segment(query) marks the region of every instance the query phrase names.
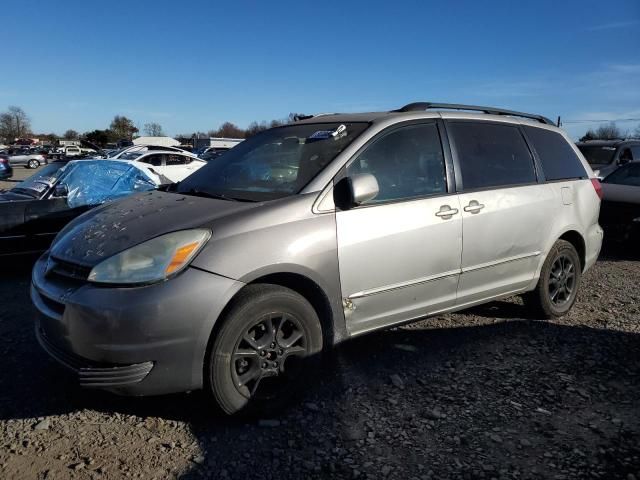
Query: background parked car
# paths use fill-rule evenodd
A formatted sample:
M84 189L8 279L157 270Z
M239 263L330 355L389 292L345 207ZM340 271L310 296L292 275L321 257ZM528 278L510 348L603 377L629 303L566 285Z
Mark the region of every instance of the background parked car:
M27 149L14 149L13 148L0 152L0 154L7 155L12 166L23 166L26 168L36 168L47 163L47 157L40 153L34 153Z
M53 162L29 178L8 191L0 194L0 255L35 252L46 250L54 236L71 220L96 205L137 192L151 190L161 185L171 183L168 179L135 162L98 160L80 160L68 162Z
M181 148L177 147L169 146L147 145L132 145L116 150L112 151L108 157L109 158L117 159L122 157L123 155L131 153L143 153L155 151L160 152L172 152L189 155L196 158L196 155L190 153Z
M632 245L640 240L640 162L632 162L622 166L604 179L602 183L603 195L599 221L605 232L605 237L624 242L628 242Z
M591 166L594 172L599 178L603 178L610 174L620 166L634 160L640 160L640 138L633 140L594 140L583 142L578 142L577 145Z
M8 155L4 155L0 154L0 180L11 178L13 174L13 169L10 162Z
M153 171L162 175L174 182L179 182L206 164L206 162L186 152L147 150L149 151L130 151L119 156L116 160L126 160L145 165Z
M209 150L205 152L200 154L199 157L200 159L208 162L209 161L219 157L224 154L227 150L226 150L207 149Z

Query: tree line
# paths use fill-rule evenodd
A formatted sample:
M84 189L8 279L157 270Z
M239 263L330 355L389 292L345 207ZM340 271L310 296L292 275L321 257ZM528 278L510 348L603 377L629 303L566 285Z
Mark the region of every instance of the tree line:
M123 115L116 115L106 129L98 129L81 134L75 130L67 129L61 137L54 133L33 135L30 118L23 109L17 106L9 106L6 112L0 113L0 141L11 143L17 139L35 136L43 140L53 143L62 138L66 140L76 140L83 139L101 146L121 140L130 140L140 133L132 120ZM220 137L231 138L247 138L267 129L294 122L299 114L291 112L286 118L267 121L253 121L244 129L229 121L223 123L219 128L201 132L196 132L176 135L176 138L188 143L194 138ZM594 128L589 128L579 141L602 139L605 140L632 137L640 138L640 125L632 132L622 130L613 122ZM144 124L143 133L148 136L165 136L164 131L161 124L154 122Z

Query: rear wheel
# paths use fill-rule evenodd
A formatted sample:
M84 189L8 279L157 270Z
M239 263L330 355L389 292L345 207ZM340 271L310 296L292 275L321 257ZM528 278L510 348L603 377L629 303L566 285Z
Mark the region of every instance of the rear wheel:
M534 310L537 315L545 319L551 319L565 315L572 307L575 302L581 278L581 262L575 247L569 242L559 239L554 245L548 255L543 266L538 283L535 289L524 296L525 304Z
M33 169L37 168L40 166L40 162L38 160L32 159L28 161L28 168Z
M319 319L314 309L306 299L292 290L277 285L257 284L246 287L224 318L213 342L207 361L207 376L209 389L221 409L228 414L277 409L294 394L301 389L303 375L315 366L322 350L322 332Z

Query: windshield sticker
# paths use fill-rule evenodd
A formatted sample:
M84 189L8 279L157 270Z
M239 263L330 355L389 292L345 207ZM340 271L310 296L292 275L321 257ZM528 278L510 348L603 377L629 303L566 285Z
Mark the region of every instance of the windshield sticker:
M332 138L336 140L343 137L347 135L347 130L345 125L341 124L336 130L323 130L314 132L311 136L308 137L308 140L312 140L312 141Z

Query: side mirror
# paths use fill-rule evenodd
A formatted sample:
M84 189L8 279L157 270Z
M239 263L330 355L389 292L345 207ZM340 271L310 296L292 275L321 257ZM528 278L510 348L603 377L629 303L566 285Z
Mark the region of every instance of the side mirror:
M359 205L376 197L379 192L379 186L376 178L371 174L365 173L343 178L335 184L333 191L334 204L342 210L347 210L355 206Z
M68 187L66 184L57 184L54 189L54 196L57 197L67 197L69 192Z

